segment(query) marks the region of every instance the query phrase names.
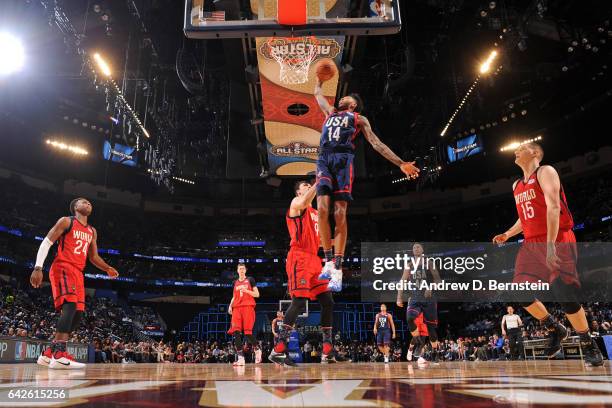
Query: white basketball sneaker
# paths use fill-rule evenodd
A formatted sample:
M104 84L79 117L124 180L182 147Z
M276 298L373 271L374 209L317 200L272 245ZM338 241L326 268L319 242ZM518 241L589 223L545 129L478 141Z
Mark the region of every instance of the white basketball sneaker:
M417 361L417 364L420 366L425 366L429 363L428 362L423 356L420 356Z
M412 361L413 354L412 350L409 349L407 353L407 361L410 362Z
M255 352L255 364L260 364L262 361L262 350L260 349L256 349Z
M52 369L66 370L79 369L84 369L87 365L76 361L73 356L66 352L59 351L54 353L52 357L48 367Z
M244 356L238 356L238 358L233 364L234 367L241 366L245 366L245 361Z
M333 292L340 292L342 289L342 280L343 276L342 271L343 270L335 269L336 268L332 269L330 282L328 284L328 289Z
M384 358L384 363L387 364L389 363L389 357L385 355Z
M334 270L334 262L335 261L331 260L326 262L325 263L319 276L320 281L321 280L327 280L331 279L331 275L333 270Z
M47 347L43 353L39 356L36 363L42 366L48 367L50 363L53 356L51 349L51 347Z

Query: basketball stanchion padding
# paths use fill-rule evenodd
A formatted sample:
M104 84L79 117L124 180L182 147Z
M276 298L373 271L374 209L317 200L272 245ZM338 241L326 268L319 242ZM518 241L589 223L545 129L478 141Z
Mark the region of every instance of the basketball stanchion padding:
M277 0L277 20L279 24L290 26L302 26L307 24L307 0Z

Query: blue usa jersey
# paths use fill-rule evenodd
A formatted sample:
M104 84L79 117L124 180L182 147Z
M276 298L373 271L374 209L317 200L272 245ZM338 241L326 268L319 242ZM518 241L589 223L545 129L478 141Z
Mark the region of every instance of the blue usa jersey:
M359 132L359 114L355 112L345 111L335 111L329 115L323 125L320 143L320 150L328 152L351 153L355 150L354 140Z
M390 314L386 314L378 313L376 317L376 318L378 322L378 329L381 330L389 330L391 329L390 324Z

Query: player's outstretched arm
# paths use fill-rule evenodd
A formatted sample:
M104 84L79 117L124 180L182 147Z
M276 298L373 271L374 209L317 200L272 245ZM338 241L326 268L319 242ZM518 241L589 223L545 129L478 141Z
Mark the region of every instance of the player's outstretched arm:
M65 230L69 228L70 224L70 217L61 217L51 229L41 244L38 251L36 258L35 266L30 278L30 283L34 288L38 288L42 282L43 278L42 268L50 248L59 238Z
M387 145L383 143L373 131L368 119L362 115L359 120L361 129L363 132L366 139L378 153L397 166L410 178L417 178L420 170L414 165L414 162L405 162L394 153Z
M322 93L322 83L317 77L317 81L315 86L314 93L316 99L321 109L325 114L327 116L328 116L332 113L334 109L333 108L329 103L327 99Z
M293 199L290 205L290 216L293 217L300 215L301 211L308 207L312 202L316 195L316 188L317 182L308 189L306 193Z
M375 317L375 323L373 328L373 332L375 336L377 334L378 324L378 313Z
M97 231L94 229L92 241L88 253L88 258L91 263L96 267L101 270L107 273L110 278L117 278L118 274L117 270L109 265L100 257L98 253L97 242Z

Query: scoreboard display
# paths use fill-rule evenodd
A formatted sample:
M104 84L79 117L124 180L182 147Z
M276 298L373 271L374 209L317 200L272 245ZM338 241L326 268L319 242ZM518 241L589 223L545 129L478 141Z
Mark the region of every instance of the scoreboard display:
M477 155L484 151L482 140L480 136L476 134L473 134L457 140L453 143L447 146L447 154L448 162L451 163L462 160L468 157Z

